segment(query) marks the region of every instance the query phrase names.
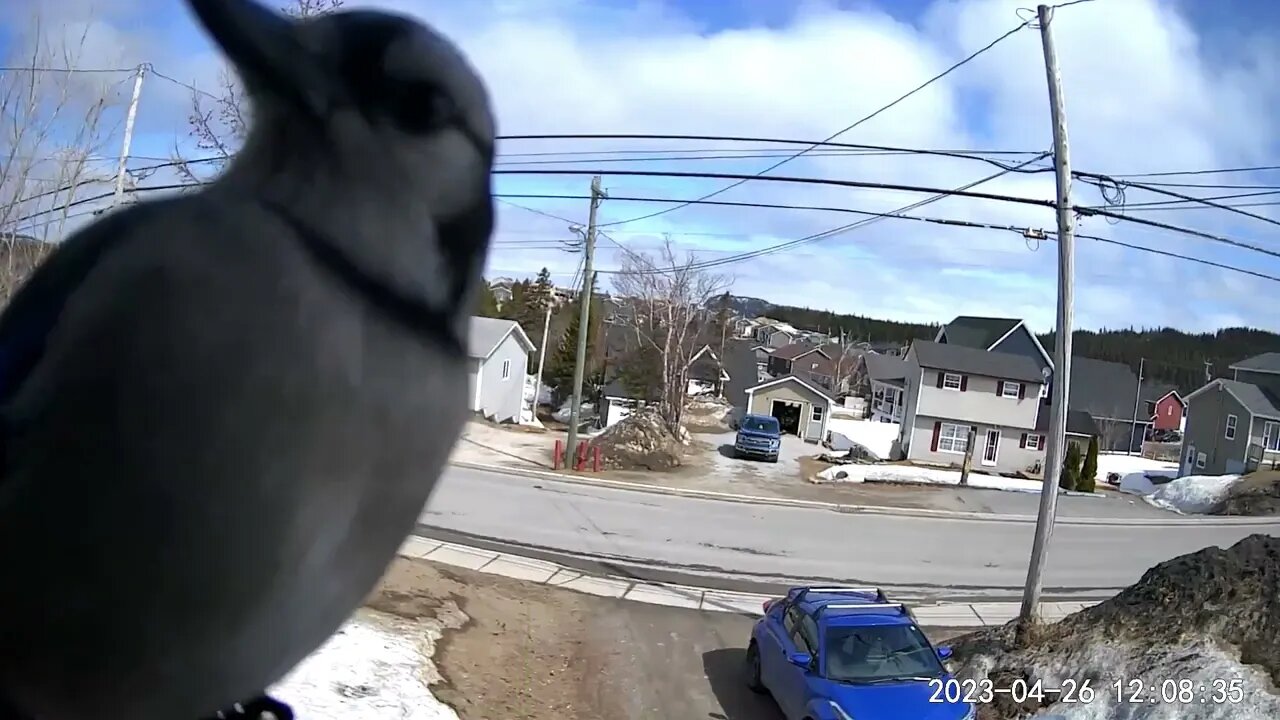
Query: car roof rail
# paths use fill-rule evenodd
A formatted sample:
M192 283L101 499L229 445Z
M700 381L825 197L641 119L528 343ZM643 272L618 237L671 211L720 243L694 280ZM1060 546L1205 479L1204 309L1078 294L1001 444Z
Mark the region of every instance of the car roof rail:
M914 617L907 606L903 603L891 602L879 602L875 603L828 603L817 608L815 615L820 615L829 610L894 610L913 619Z
M889 599L882 589L875 587L835 586L813 586L800 588L793 598L793 602L801 602L808 593L831 594L837 594L872 595L877 603L888 603Z

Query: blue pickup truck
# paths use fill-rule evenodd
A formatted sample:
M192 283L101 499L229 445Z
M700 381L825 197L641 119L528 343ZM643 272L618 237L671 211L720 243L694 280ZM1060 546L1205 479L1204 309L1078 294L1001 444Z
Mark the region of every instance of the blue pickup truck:
M735 440L734 451L735 456L740 458L747 457L761 458L774 464L778 461L781 439L781 429L778 419L772 416L753 414L745 414L740 421Z

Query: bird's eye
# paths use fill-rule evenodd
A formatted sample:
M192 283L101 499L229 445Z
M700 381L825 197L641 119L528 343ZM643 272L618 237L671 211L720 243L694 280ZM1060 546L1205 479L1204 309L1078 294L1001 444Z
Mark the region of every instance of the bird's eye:
M425 135L441 129L455 121L457 109L450 96L435 84L420 83L402 83L390 96L390 116L397 126L408 133Z

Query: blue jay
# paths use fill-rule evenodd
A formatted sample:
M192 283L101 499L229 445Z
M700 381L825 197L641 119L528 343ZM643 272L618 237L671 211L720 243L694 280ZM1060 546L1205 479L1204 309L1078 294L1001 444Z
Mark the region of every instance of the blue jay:
M490 180L496 130L486 88L452 43L410 18L365 9L294 21L246 0L187 0L201 23L235 66L253 103L253 127L241 152L219 179L195 193L142 203L111 213L67 239L19 290L0 318L0 718L194 720L242 703L271 708L264 691L323 643L368 596L417 520L465 420L467 322L494 224Z

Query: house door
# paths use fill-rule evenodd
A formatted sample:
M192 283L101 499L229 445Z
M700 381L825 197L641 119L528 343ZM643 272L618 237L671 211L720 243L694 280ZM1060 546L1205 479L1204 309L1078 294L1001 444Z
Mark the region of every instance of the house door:
M986 433L981 462L984 465L996 465L998 458L998 451L1001 434L998 429L988 429Z
M824 439L822 430L824 418L825 408L819 406L815 404L811 406L810 422L806 436L806 439L822 441Z

